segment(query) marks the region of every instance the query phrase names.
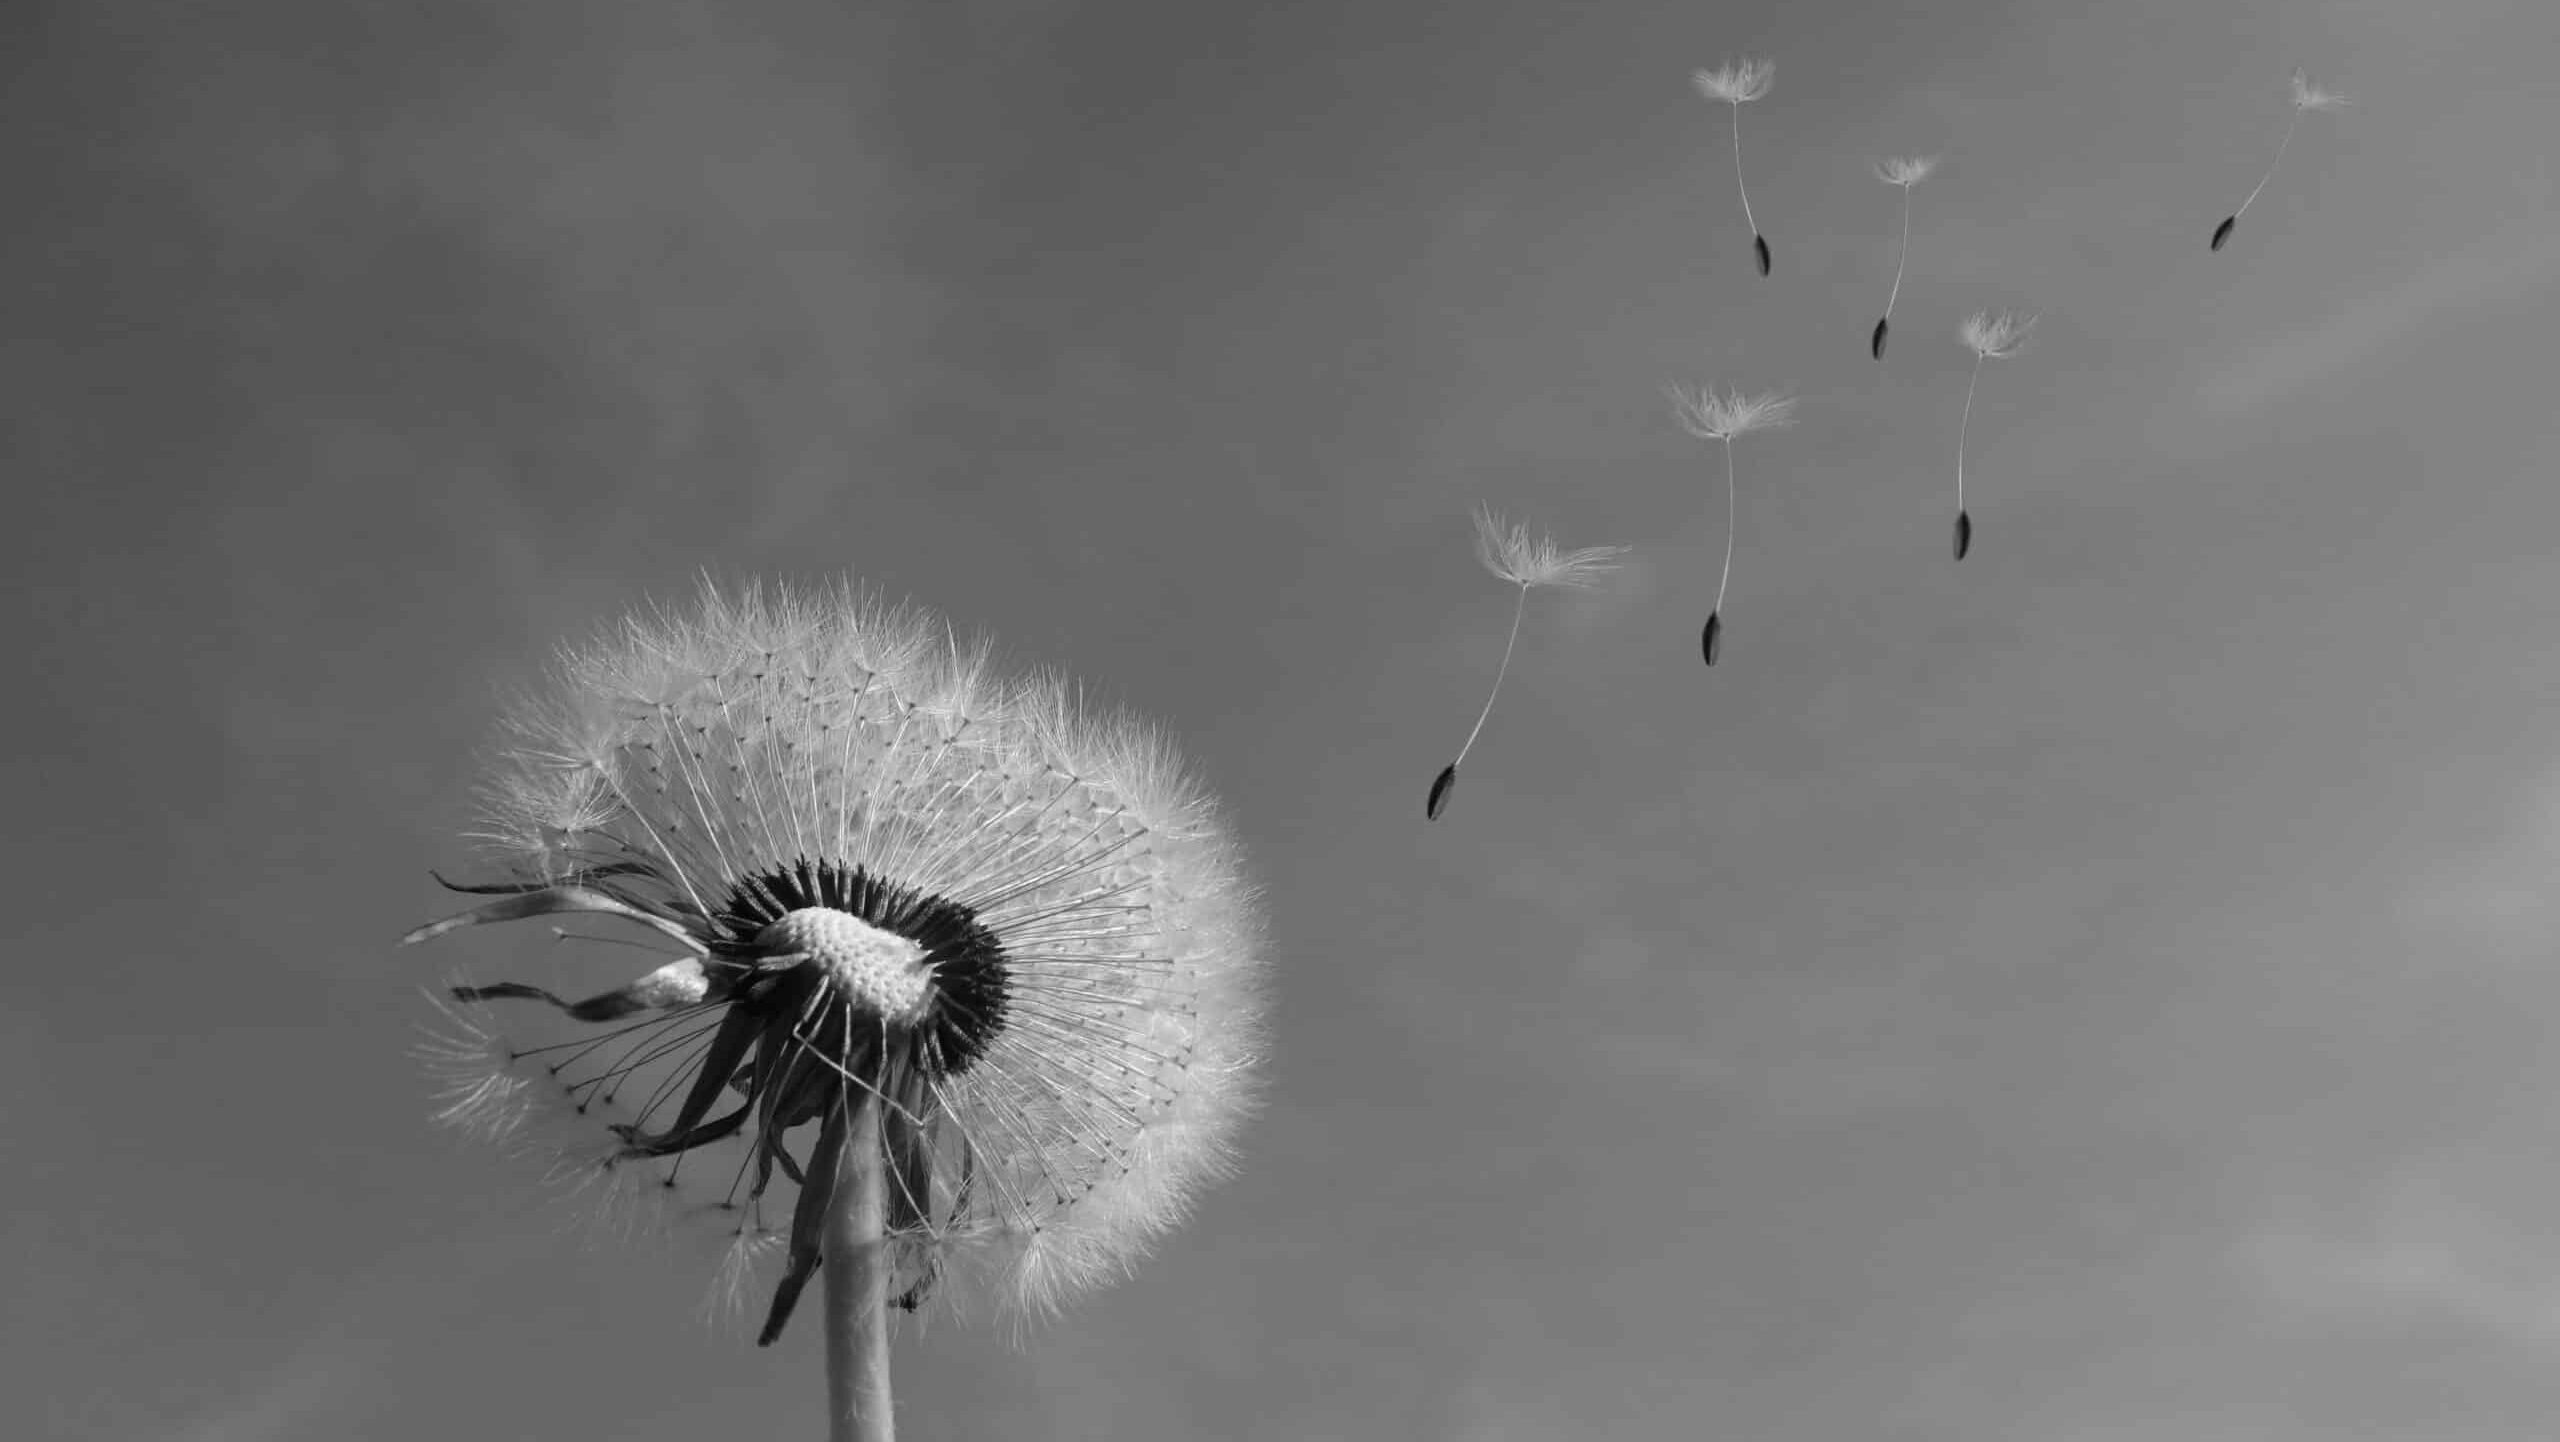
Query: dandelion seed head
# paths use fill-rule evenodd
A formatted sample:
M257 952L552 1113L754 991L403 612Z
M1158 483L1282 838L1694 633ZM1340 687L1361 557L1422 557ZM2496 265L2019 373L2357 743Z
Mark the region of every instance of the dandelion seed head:
M1714 69L1700 69L1693 73L1693 84L1704 97L1737 105L1758 99L1768 93L1774 79L1774 62L1766 59L1745 58L1737 61L1729 61Z
M1874 163L1874 172L1881 181L1908 189L1918 183L1932 173L1938 163L1938 156L1891 158Z
M1793 425L1797 400L1774 391L1749 397L1734 389L1719 394L1711 384L1692 391L1675 384L1665 387L1680 425L1690 434L1699 438L1726 441L1759 430L1783 428Z
M2348 97L2342 93L2324 88L2311 81L2303 69L2297 68L2291 73L2290 84L2293 105L2300 111L2329 111L2337 109L2348 103Z
M2008 358L2016 353L2037 320L2035 314L2004 311L1995 313L1978 309L1962 322L1960 332L1963 342L1982 359Z
M878 1095L896 1296L957 1306L977 1296L1016 1316L1050 1311L1071 1292L1119 1276L1231 1161L1231 1137L1254 1101L1262 1008L1260 911L1215 808L1159 733L1129 718L1088 713L1062 678L1007 678L935 617L843 588L705 593L692 605L637 615L600 641L562 653L550 688L509 708L476 835L503 867L476 908L411 933L417 942L480 923L569 915L590 928L550 954L555 971L609 963L619 942L655 952L636 979L588 996L515 981L461 988L427 1057L440 1082L438 1121L544 1152L556 1176L597 1194L624 1227L725 1225L732 1250L714 1290L736 1292L772 1245L815 1248L814 1223L796 1216L797 1178L820 1166L821 1121L850 1094Z
M1477 555L1481 563L1498 578L1523 587L1548 586L1567 588L1588 588L1617 567L1629 548L1622 546L1602 546L1563 551L1549 537L1533 536L1525 525L1508 523L1487 508L1479 507L1475 514Z

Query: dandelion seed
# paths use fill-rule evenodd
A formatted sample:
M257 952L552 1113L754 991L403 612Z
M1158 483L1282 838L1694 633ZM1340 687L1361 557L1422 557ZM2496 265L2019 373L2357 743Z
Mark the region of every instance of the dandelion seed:
M1461 765L1480 734L1506 675L1520 630L1527 594L1532 587L1587 588L1616 568L1627 547L1605 546L1563 551L1549 538L1532 536L1525 526L1506 523L1488 509L1480 507L1475 515L1477 556L1489 572L1519 589L1513 622L1493 687L1456 759L1441 770L1432 783L1426 802L1426 820L1437 820L1447 803Z
M1976 356L1960 422L1956 477L1956 514L1953 545L1954 558L1960 561L1968 554L1973 531L1965 499L1965 437L1982 362L1988 359L2004 359L2015 356L2035 322L2035 315L2003 311L1996 314L1978 310L1961 322L1960 339Z
M1908 251L1911 189L1934 170L1938 158L1933 157L1895 158L1876 163L1875 172L1880 181L1900 187L1903 193L1901 239L1897 252L1897 268L1887 304L1871 335L1871 357L1880 360L1887 341L1891 314L1897 301Z
M1048 1312L1066 1293L1119 1275L1228 1162L1228 1139L1248 1104L1261 1013L1256 912L1211 806L1151 732L1125 720L1084 717L1061 682L1004 682L931 616L839 590L706 596L688 612L631 619L615 637L565 657L550 696L511 715L481 833L508 872L488 885L446 885L491 899L408 934L415 943L481 923L581 912L632 926L669 959L627 984L575 1000L517 981L452 988L457 1032L425 1050L445 1084L440 1121L526 1142L536 1124L567 1135L558 1170L717 1209L732 1233L715 1296L735 1298L769 1251L782 1257L758 1341L775 1341L813 1273L824 1280L833 1437L888 1437L887 1312L974 1291L1017 1316ZM511 1002L525 1025L502 1037L493 1016ZM546 1020L563 1040L528 1044Z
M1738 187L1747 225L1751 227L1758 270L1765 277L1771 273L1771 251L1752 214L1743 173L1738 113L1742 104L1759 99L1769 92L1774 79L1774 61L1747 58L1712 69L1693 72L1693 83L1705 98L1730 104L1733 109L1733 140Z
M1679 422L1690 435L1723 443L1727 465L1727 537L1716 599L1700 635L1703 663L1711 668L1719 657L1722 631L1721 608L1731 573L1735 531L1735 486L1732 440L1753 431L1791 426L1797 401L1776 392L1747 397L1735 389L1720 395L1709 385L1692 392L1675 385L1666 388Z
M2336 110L2347 103L2347 96L2312 83L2303 70L2297 67L2290 76L2292 110L2278 147L2267 169L2238 209L2218 224L2210 239L2210 249L2217 252L2225 246L2237 224L2272 178L2301 116L2306 112Z

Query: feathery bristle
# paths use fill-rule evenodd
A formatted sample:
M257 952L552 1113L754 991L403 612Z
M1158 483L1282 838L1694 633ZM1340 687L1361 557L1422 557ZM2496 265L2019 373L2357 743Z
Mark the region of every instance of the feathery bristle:
M1563 551L1548 537L1533 536L1524 524L1507 523L1488 508L1479 507L1475 514L1477 554L1481 563L1496 577L1516 585L1588 588L1615 568L1629 548L1622 546L1602 546Z
M1737 61L1729 61L1714 69L1700 69L1693 72L1693 84L1705 98L1739 105L1758 99L1768 93L1774 78L1774 62L1766 59L1745 58Z
M1691 391L1674 384L1665 388L1680 424L1689 434L1704 439L1727 440L1759 430L1783 428L1793 423L1797 400L1774 391L1748 397L1735 388L1719 394L1711 384Z
M2297 68L2292 73L2290 79L2292 102L2297 109L2305 111L2327 111L2336 109L2348 103L2348 97L2342 93L2327 89L2312 82L2304 70Z
M2036 315L2004 311L1994 313L1976 310L1961 323L1960 334L1965 344L1983 359L2007 358L2015 354L2036 322Z

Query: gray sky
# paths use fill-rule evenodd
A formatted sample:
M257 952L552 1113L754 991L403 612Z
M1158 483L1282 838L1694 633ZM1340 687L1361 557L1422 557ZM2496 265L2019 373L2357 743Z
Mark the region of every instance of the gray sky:
M1245 1167L1134 1277L1014 1347L989 1326L938 1326L899 1355L905 1435L1984 1442L2549 1438L2560 1424L2560 1065L2550 1047L2560 856L2560 489L2551 379L2560 243L2546 151L2560 128L2560 15L2536 3L2097 6L1362 4L871 6L647 3L485 7L56 5L15 23L1 113L16 636L9 789L18 964L0 984L0 1156L9 1160L0 1386L51 1435L191 1441L816 1435L816 1327L762 1353L695 1320L710 1269L682 1240L594 1243L523 1165L432 1131L412 1046L441 965L391 940L448 905L425 872L465 862L474 748L553 643L698 577L859 575L1169 723L1230 806L1274 916L1278 1057ZM1492 676L1511 599L1468 552L1477 500L1637 560L1600 593L1534 597L1509 684L1443 822L1419 814ZM1666 380L1797 391L1800 427L1741 443L1741 534L1721 665L1695 659L1722 535L1718 459L1669 420ZM1974 555L1945 555L1964 311L2040 309L2029 352L1986 369L1969 436ZM1745 160L1776 274L1752 273L1725 126L1686 74L1741 52L1777 58L1776 90L1744 113ZM1895 200L1871 157L1943 152L1914 197L1911 262L1884 365L1864 345L1892 273ZM2303 126L2228 250L2204 245L2271 153L2296 63L2356 100Z

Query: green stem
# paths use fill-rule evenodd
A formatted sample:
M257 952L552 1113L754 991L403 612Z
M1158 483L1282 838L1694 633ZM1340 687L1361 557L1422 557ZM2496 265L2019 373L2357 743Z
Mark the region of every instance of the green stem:
M848 1121L822 1245L830 1442L894 1442L889 1345L889 1258L884 1236L887 1200L881 1138L881 1099L871 1088L847 1083L840 1105L848 1110Z

